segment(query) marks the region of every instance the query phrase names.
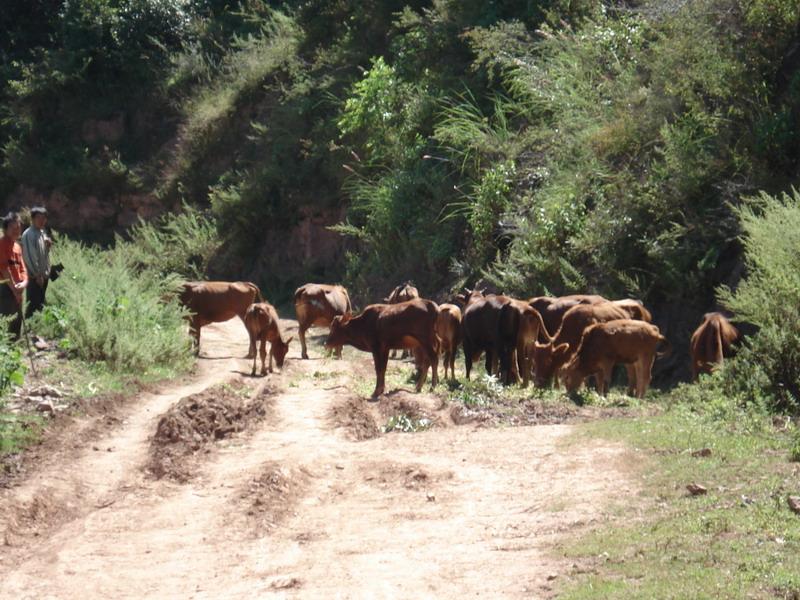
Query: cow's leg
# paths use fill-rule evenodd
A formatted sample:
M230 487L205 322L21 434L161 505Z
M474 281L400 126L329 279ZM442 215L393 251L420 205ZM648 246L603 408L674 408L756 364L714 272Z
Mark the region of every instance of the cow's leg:
M259 353L261 361L261 375L265 377L267 373L266 362L266 357L267 353L266 348L266 337L262 337L259 341ZM269 372L272 373L271 361L272 363L271 348L270 351L270 357Z
M637 387L638 376L637 369L638 371L637 363L630 363L625 365L628 380L627 395L632 396L636 395Z
M463 348L465 363L465 367L466 379L469 380L472 366L472 360L473 358L471 345L466 338L463 341Z
M376 387L372 395L372 400L377 400L379 396L383 394L385 390L385 377L388 361L389 349L381 346L377 346L379 347L373 351L373 357L376 374Z
M256 340L250 335L250 344L246 358L252 358L256 356ZM245 321L245 314L243 313L238 315L247 330L247 325ZM249 330L248 333L249 336Z
M334 350L334 354L335 358L341 360L343 347L342 345L338 345L340 346L336 346Z
M655 359L655 355L642 357L641 361L640 376L637 388L637 396L639 399L643 399L649 386L652 375L652 367Z
M298 335L300 340L301 346L301 359L309 359L308 355L307 350L305 333L308 328L305 324L299 322L299 326Z
M523 388L527 387L530 376L530 363L528 358L527 345L524 339L517 342L516 354L518 374L521 378Z
M606 396L609 390L613 372L613 364L603 364L600 371L595 376L598 385L598 389L602 396Z
M253 361L251 373L251 376L255 376L256 374L257 357L255 353L254 352L252 359ZM251 344L252 342L254 345L254 340L255 336L252 332L248 332L250 333Z
M437 385L439 381L438 373L439 353L434 340L434 344L428 350L431 359L432 373L432 381L431 383L432 389Z

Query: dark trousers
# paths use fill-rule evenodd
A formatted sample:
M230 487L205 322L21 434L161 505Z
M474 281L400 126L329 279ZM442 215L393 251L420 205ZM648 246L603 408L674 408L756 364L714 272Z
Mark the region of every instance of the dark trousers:
M15 316L9 323L9 331L12 335L13 339L19 339L21 326L21 308L16 299L14 294L7 284L0 284L0 314L7 316Z
M45 295L49 280L47 279L44 280L44 285L40 286L35 280L31 278L28 283L26 297L27 295L27 306L25 314L26 318L31 316L35 312L41 310L45 302Z

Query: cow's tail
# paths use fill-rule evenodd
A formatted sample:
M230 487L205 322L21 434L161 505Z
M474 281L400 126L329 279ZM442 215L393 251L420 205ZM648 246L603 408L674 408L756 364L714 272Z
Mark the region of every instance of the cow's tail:
M549 343L553 343L554 339L547 330L540 312L532 307L531 307L537 315L540 326L538 338L543 338Z
M659 338L660 344L664 345L664 350L656 353L657 358L664 357L670 355L672 351L672 346L668 339L664 335L659 334Z

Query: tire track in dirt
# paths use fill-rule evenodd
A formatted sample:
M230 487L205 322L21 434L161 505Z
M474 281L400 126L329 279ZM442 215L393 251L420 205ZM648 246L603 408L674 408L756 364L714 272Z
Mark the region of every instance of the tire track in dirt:
M193 480L184 485L143 479L140 471L158 411L142 417L139 433L124 432L139 449L111 468L113 481L100 484L118 491L114 503L76 518L43 543L32 543L12 563L0 562L1 596L12 598L165 598L331 597L336 598L459 598L465 594L495 597L549 597L552 575L568 572L568 566L551 551L566 531L575 531L602 517L602 504L628 484L622 466L625 449L596 441L564 451L561 445L573 428L564 425L510 428L444 427L414 434L389 434L358 442L331 423L331 406L351 394L341 386L350 371L364 373L363 363L354 370L351 361L297 360L298 348L292 348L282 380L286 390L272 398L273 415L251 434L222 441ZM222 325L211 351L240 356L247 350L239 322ZM249 371L244 360L214 362L207 384L215 383L232 370ZM413 397L433 412L439 400L422 394ZM103 476L88 476L96 484Z

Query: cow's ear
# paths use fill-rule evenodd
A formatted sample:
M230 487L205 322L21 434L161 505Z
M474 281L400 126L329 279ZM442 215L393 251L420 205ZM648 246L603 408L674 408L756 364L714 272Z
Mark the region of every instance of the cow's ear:
M560 355L566 355L569 351L570 347L568 343L563 343L554 348L554 352L555 354Z

